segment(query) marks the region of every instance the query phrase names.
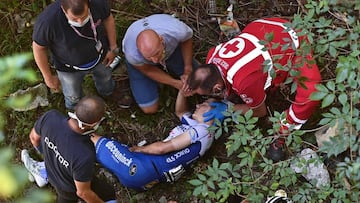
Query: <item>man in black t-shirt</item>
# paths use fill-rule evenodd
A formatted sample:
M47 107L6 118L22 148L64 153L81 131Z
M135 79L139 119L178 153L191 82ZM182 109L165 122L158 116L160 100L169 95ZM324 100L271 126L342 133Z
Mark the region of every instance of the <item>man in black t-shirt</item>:
M65 99L65 107L72 110L83 95L82 88L82 83L83 79L86 74L92 74L98 93L104 96L110 96L114 90L115 84L112 78L112 69L108 68L119 51L116 40L116 34L114 18L110 12L110 8L106 0L59 0L49 5L38 17L34 28L32 45L35 61L41 72L47 86L51 89L58 91L62 88ZM53 75L50 69L48 58L48 50L51 53L52 63L56 69L57 75Z
M106 201L115 200L115 194L114 190L111 186L107 185L105 181L99 181L94 177L95 163L96 160L94 147L89 138L88 134L93 132L97 129L103 118L105 111L105 106L103 100L96 96L88 96L81 99L76 106L74 113L69 113L70 118L66 117L57 111L53 110L48 111L37 120L29 135L31 142L35 148L43 154L46 170L50 184L56 189L57 195L57 202L72 202L76 203L80 197L87 202L102 202L101 198Z

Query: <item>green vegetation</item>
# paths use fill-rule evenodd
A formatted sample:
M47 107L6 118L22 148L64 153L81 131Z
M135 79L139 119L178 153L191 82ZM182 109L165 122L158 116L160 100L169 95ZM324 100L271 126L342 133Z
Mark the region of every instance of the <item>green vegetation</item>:
M338 122L339 126L337 136L332 138L321 147L317 148L313 140L309 142L305 140L314 135L313 130L300 130L294 131L287 137L286 144L289 150L295 154L308 147L317 149L323 155L321 159L325 159L333 165L327 167L330 171L331 181L329 185L319 188L305 181L289 167L295 157L291 157L287 160L275 163L265 157L265 151L272 138L256 126L257 119L251 117L251 112L243 116L229 111L227 115L231 117L221 130L230 133L226 146L228 156L234 158L229 162L220 163L216 158L203 174L198 174L196 179L189 181L195 187L193 194L203 198L208 202L225 202L231 193L245 197L251 202L261 202L268 196L272 196L277 189L286 189L289 197L296 202L358 202L360 195L360 141L359 134L360 130L359 109L360 88L359 49L359 15L360 3L355 1L340 2L322 0L324 1L310 1L306 4L300 6L301 10L293 16L292 26L303 29L302 35L307 35L315 51L316 57L322 67L323 83L317 87L318 91L312 95L312 100L321 100L321 117L318 124L322 126L326 125L333 126ZM273 129L266 130L268 134L276 136L279 120L281 116L277 111L270 119L273 123ZM311 159L307 164L316 161ZM295 92L296 87L290 89Z
M14 156L15 156L13 147L4 146L3 144L5 137L2 130L4 126L3 111L1 111L0 118L0 164L0 178L1 182L0 189L0 201L11 198L15 202L52 202L52 197L48 192L40 190L32 190L25 193L25 195L21 193L24 189L25 184L28 180L28 175L26 169L22 166L13 163ZM32 70L23 69L23 66L32 58L31 54L27 54L15 55L11 57L0 58L0 97L2 98L6 95L12 81L16 80L35 81L35 76ZM21 106L25 104L30 98L24 97L25 98L20 98L14 101L6 100L0 103L0 109L8 108L9 105L16 103Z

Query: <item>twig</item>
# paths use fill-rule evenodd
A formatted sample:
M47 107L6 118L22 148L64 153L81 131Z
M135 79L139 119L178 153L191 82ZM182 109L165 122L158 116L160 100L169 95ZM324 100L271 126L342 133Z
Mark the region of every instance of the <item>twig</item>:
M130 20L137 20L145 17L146 16L139 15L132 13L130 13L114 9L111 9L111 12L115 13L122 14L130 18Z
M317 128L305 130L301 130L304 131L306 133L313 132L317 131L330 125L331 124L327 124L322 126L321 126Z
M297 2L303 13L307 13L307 12L302 3L301 0L297 0Z
M240 182L242 181L235 183L234 184L234 185L245 184L252 185L260 181L260 179L262 179L265 175L269 174L267 173L268 172L264 173L255 180L251 182Z
M319 147L314 145L313 144L303 140L303 144L304 143L308 145L309 145L317 150L319 149Z

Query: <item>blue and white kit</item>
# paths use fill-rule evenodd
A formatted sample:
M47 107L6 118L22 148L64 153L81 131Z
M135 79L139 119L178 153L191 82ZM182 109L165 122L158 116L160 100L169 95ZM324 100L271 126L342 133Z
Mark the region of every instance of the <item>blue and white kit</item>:
M199 123L191 118L190 119L191 114L186 112L181 119L182 124L174 128L169 135L164 141L171 139L189 130L189 134L191 137L191 144L187 147L177 151L162 155L154 155L128 151L129 147L116 141L104 137L100 138L96 144L96 156L99 163L115 175L123 186L138 190L147 190L157 183L162 182L172 182L178 179L188 166L204 154L210 147L215 137L209 133L207 129L209 126L203 123Z

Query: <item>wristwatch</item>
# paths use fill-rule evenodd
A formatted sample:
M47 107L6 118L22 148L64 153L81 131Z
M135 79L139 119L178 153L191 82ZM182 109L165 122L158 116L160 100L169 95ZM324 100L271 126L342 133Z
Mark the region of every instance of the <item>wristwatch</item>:
M120 53L120 49L117 47L111 50L110 51L116 55L118 55Z

